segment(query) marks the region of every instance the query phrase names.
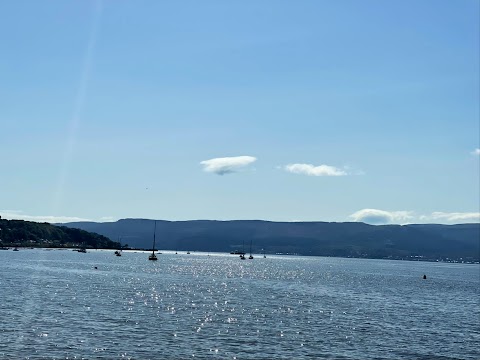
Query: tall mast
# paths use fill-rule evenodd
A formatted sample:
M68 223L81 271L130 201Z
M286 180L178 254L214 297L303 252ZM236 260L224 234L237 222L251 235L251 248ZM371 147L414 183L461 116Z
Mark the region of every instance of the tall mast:
M156 227L156 221L155 219L154 226L154 232L153 243L153 247L152 252L154 255L155 247L155 243Z

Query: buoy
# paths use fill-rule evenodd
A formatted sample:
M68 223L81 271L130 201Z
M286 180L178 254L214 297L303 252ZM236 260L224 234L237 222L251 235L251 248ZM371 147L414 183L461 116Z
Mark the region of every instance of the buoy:
M96 265L94 268L94 269L98 269Z
M425 275L423 275L423 279L427 279L427 276Z

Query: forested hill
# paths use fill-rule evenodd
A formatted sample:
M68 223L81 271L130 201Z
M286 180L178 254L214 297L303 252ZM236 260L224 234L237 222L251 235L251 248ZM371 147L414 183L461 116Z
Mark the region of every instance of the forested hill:
M441 259L452 259L478 261L480 257L480 224L438 225L433 224L411 225L382 225L376 226L363 223L297 222L275 222L250 220L228 221L211 221L207 220L187 221L158 221L156 237L158 249L186 251L212 251L227 252L244 249L248 252L251 240L253 245L253 252L260 253L264 248L267 253L291 253L307 255L402 259L415 258L432 260ZM64 225L98 233L113 239L120 237L122 244L138 248L151 248L154 228L154 220L140 219L123 219L116 222L101 223L89 222L68 223Z
M55 226L48 223L41 223L18 220L8 220L0 219L0 246L55 247L75 247L84 246L88 248L118 248L119 243L112 241L105 236L89 232L79 229L61 226Z

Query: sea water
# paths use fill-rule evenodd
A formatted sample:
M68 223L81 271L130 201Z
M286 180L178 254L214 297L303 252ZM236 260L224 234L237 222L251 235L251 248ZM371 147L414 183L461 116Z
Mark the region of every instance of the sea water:
M91 250L84 254L67 250L21 250L17 252L0 250L0 359L431 359L480 359L480 265L359 259L258 255L252 260L241 260L237 255L196 253L164 253L158 255L158 261L148 261L148 253L124 251L121 257L115 257L113 251Z

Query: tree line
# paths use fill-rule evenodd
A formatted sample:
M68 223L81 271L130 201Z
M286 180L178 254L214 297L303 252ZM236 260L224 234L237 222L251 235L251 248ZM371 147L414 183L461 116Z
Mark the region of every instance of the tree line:
M10 220L0 219L0 246L17 246L40 247L72 247L105 248L118 249L120 244L111 240L104 236L78 229L61 226L57 226L47 223L41 223L19 220Z

